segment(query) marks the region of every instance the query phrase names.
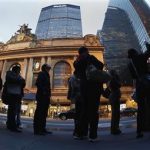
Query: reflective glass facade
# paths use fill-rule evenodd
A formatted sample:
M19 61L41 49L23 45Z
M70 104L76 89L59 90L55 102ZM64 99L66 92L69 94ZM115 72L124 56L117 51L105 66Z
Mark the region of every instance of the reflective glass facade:
M138 38L140 44L142 48L142 51L145 51L146 49L144 42L147 41L149 41L150 43L150 38L146 29L143 22L142 21L140 17L140 13L139 15L138 13L132 4L135 3L140 2L141 9L145 9L143 7L146 3L145 4L144 0L110 0L109 6L111 6L119 8L124 10L128 15L130 19L130 21ZM146 17L149 18L149 17L150 16Z
M36 34L39 40L40 39L59 38L82 37L82 32L81 17L80 8L79 6L64 4L60 5L54 5L46 7L42 9L40 15L36 29Z
M105 62L106 63L109 70L113 69L117 71L119 74L123 84L130 84L131 82L131 80L128 69L127 68L128 61L127 54L128 49L133 48L140 50L141 48L139 44L138 39L134 31L127 13L123 10L119 8L113 7L108 7L105 18L104 23L102 29L103 30L99 32L99 36L101 37L101 41L103 44L105 48L104 54Z

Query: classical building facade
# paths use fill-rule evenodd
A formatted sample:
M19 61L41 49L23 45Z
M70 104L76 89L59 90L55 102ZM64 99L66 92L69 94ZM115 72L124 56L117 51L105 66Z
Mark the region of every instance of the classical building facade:
M36 30L36 34L38 39L42 39L59 38L67 38L78 37L82 37L82 26L81 19L80 6L73 5L67 4L61 4L57 5L53 5L46 7L42 8L37 25Z
M97 57L97 58L103 62L103 53L104 47L100 43L98 38L94 35L87 35L83 37L79 38L57 38L49 40L37 40L35 35L31 34L31 31L25 23L18 31L6 44L0 44L0 70L3 81L5 81L6 72L12 68L12 66L17 64L21 66L21 75L26 79L25 95L24 100L25 98L24 106L27 110L28 115L34 113L35 105L34 101L30 101L30 106L27 106L28 100L35 100L35 91L36 93L35 81L39 72L41 68L42 64L46 63L50 64L52 68L50 72L51 80L51 84L52 94L51 101L52 107L50 108L56 110L61 109L66 109L70 106L70 102L67 98L67 85L68 79L74 70L73 63L76 58L78 54L77 51L79 47L84 45L88 47L90 53Z

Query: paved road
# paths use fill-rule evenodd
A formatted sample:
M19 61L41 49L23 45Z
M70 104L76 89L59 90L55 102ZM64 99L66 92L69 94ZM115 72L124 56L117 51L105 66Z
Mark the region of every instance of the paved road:
M14 133L9 131L2 127L0 127L0 150L135 150L133 149L139 150L143 149L144 150L149 150L150 146L150 135L149 133L145 134L144 138L142 139L136 139L135 128L125 128L121 130L123 130L123 134L116 136L110 135L109 131L99 131L98 133L99 137L99 141L92 143L89 142L88 139L80 141L78 140L74 140L72 136L72 132L68 131L54 131L52 135L41 136L37 136L33 135L33 133L30 128L25 128L22 133Z
M73 124L73 120L64 121L58 120L48 120L48 128L54 131L52 135L41 136L37 136L33 135L32 122L32 118L23 118L22 122L24 126L23 131L22 133L14 133L7 130L5 125L4 123L6 119L6 115L0 115L0 150L135 150L133 149L139 150L143 149L144 150L149 150L150 148L150 133L145 133L144 138L140 139L135 139L136 135L135 120L134 118L124 118L122 119L120 124L123 134L115 136L110 134L109 125L110 127L110 120L106 119L100 119L99 128L98 133L99 141L92 143L89 142L88 139L80 141L78 140L74 140L72 136Z
M73 120L69 120L63 121L59 119L48 119L47 122L47 127L51 129L52 130L64 130L62 131L71 130L69 131L73 130L74 125ZM120 127L131 127L135 126L136 122L136 119L131 117L132 118L122 118L120 122ZM100 119L98 124L99 130L103 129L110 128L110 119ZM32 118L24 117L21 118L23 127L25 127L32 128L33 120ZM0 114L0 122L1 124L5 124L6 120L6 115L4 114Z

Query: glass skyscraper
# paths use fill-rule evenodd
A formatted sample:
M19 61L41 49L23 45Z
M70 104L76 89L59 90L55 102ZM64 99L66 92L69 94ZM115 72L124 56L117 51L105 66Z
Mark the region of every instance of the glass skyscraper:
M78 37L82 37L82 29L81 18L80 7L78 6L67 4L60 4L58 5L53 5L43 8L42 9L39 18L38 23L36 29L36 34L38 39L42 39L59 38L67 38Z
M141 50L144 52L146 49L145 45L145 41L146 41L150 42L150 18L149 20L150 13L150 9L146 2L143 0L110 0L109 6L120 8L120 9L124 10L127 14L130 20L132 26L141 46Z

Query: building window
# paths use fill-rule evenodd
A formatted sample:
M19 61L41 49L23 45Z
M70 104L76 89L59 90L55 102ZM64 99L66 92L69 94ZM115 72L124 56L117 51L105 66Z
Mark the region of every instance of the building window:
M71 73L71 67L68 63L61 61L63 62L59 62L55 65L54 70L53 87L56 88L67 88L68 82L68 78L70 77Z
M38 75L38 73L33 73L32 86L34 89L36 86L36 82Z
M40 58L34 58L33 63L33 73L32 84L33 89L34 88L37 86L35 85L38 75L38 74L40 70L41 66L41 62Z
M21 65L18 63L14 63L16 64L11 65L9 69L11 71L14 66L19 66L21 69Z
M33 71L40 71L40 68L41 64L39 59L34 59L33 66Z

